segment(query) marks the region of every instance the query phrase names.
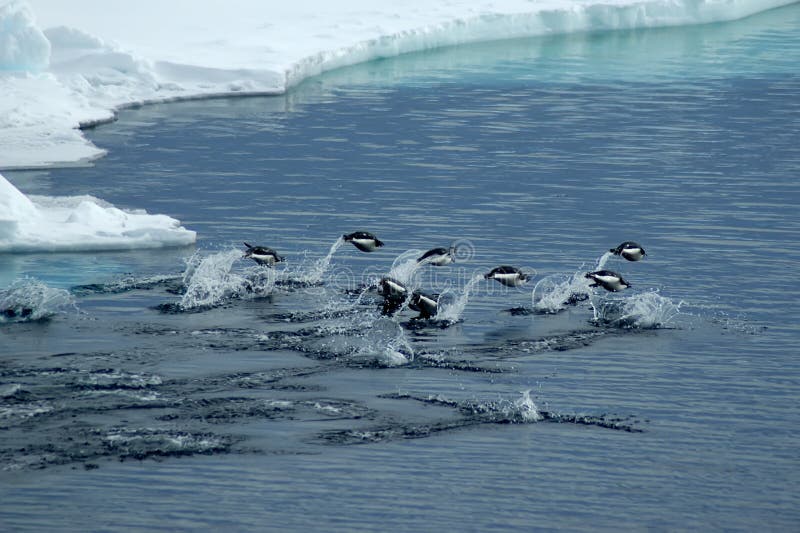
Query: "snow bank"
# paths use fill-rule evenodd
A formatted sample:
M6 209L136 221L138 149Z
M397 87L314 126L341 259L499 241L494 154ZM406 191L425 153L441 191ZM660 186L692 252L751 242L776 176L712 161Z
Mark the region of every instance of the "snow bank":
M105 0L0 0L0 168L37 167L96 157L103 152L86 141L76 129L79 125L112 119L117 108L136 103L223 94L279 93L309 77L341 66L414 51L473 42L560 33L703 23L736 19L786 4L793 0L503 0L431 2L427 0L382 1L378 0L298 0L282 3L253 0L147 0L109 2Z
M124 211L91 196L62 197L26 197L0 174L0 253L6 252L47 251L52 252L65 251L112 250L142 248L154 248L189 245L196 241L196 233L181 227L179 221L164 215L150 215L143 211Z

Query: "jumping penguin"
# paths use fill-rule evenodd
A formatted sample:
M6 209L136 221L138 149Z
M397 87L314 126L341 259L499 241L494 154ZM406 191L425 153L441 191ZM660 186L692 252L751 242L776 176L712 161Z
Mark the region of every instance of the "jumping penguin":
M371 233L363 231L359 231L341 236L345 242L350 242L362 252L373 252L378 248L384 246L384 243Z
M518 268L511 266L500 266L493 269L488 273L484 275L484 279L494 279L505 286L512 287L516 287L525 283L530 279L530 275L524 273Z
M589 286L594 287L600 286L608 291L615 292L621 291L631 286L628 282L623 279L621 275L615 272L606 270L599 270L601 271L590 272L585 274L586 278L591 279L594 283Z
M620 244L618 247L610 249L609 251L616 255L619 255L629 261L640 261L646 254L645 250L637 243L632 241L627 241Z
M253 259L257 264L270 267L274 266L275 263L284 261L284 258L278 255L276 251L267 247L257 246L253 246L245 242L244 244L247 248L244 257Z
M444 266L455 262L455 257L456 251L454 245L449 248L439 247L429 250L417 259L417 263L422 263L434 266Z
M414 291L408 305L409 308L420 313L418 318L427 319L434 317L438 311L438 302L435 297L426 293L419 291Z

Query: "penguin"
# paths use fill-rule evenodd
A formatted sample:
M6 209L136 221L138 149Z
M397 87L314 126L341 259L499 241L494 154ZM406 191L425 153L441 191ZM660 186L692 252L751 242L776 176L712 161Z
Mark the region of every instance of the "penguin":
M384 246L384 243L371 233L362 231L359 231L341 236L345 242L350 242L362 252L373 252L378 248Z
M451 246L450 248L439 247L429 250L417 259L417 263L422 263L429 264L433 266L444 266L455 262L455 247Z
M511 287L516 287L525 283L530 279L530 275L524 273L516 267L510 266L500 266L493 269L488 273L484 275L484 279L493 279L506 286Z
M589 286L594 287L600 286L609 291L616 292L623 290L631 286L628 282L623 279L621 275L615 272L606 270L599 270L601 271L590 272L585 274L586 278L591 279L594 283Z
M629 261L640 261L646 254L645 250L637 243L632 241L627 241L622 243L618 247L608 250L615 255L619 255Z
M278 255L276 251L267 247L257 246L253 246L245 242L244 244L247 248L244 257L253 259L257 264L272 267L275 263L284 261L284 258Z
M427 319L434 317L438 311L438 302L436 297L420 291L414 291L408 305L409 308L420 313L418 318Z
M383 277L378 284L378 292L386 299L405 299L408 293L407 287L396 279L388 277Z
M383 277L378 284L378 291L384 298L381 310L382 314L390 316L401 310L405 303L408 295L408 291L407 287L395 279L388 277Z

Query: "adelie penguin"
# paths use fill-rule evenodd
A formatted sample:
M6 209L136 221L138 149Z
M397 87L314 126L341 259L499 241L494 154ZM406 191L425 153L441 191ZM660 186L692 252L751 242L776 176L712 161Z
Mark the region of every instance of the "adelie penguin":
M378 284L378 291L384 298L391 299L404 299L407 297L408 291L407 287L402 283L395 279L390 277L383 277Z
M378 292L384 299L381 312L385 315L392 315L401 309L405 303L408 296L408 290L406 286L397 280L389 277L383 277L378 284Z
M484 279L493 279L506 286L511 287L516 287L525 283L530 279L530 275L524 273L518 268L511 266L500 266L493 269L488 273L484 275Z
M638 261L644 258L646 254L645 250L637 243L632 241L627 241L622 243L618 247L608 250L615 255L618 255L629 261Z
M371 233L363 231L359 231L341 236L345 242L350 242L362 252L373 252L378 248L384 246L384 243Z
M433 266L444 266L455 262L455 255L456 251L454 245L449 248L439 247L429 250L417 259L417 263L423 264L429 264Z
M409 308L420 313L418 318L427 319L434 317L438 311L438 302L435 297L426 293L419 291L414 291L408 305Z
M602 270L586 273L585 277L594 281L589 287L595 287L600 286L609 291L614 292L621 291L631 286L628 282L623 279L621 275L615 272L606 270Z
M257 246L253 246L245 242L244 244L247 248L244 257L253 259L257 264L272 267L276 263L284 261L284 258L278 255L276 251L267 247Z

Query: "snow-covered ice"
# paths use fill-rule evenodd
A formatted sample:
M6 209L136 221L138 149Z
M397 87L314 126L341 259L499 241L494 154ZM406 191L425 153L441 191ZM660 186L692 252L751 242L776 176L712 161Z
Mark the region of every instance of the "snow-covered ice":
M124 211L91 196L58 197L26 197L0 174L0 253L5 252L99 250L111 250L189 245L195 242L196 232L184 229L176 219L163 215L151 215L141 211Z

